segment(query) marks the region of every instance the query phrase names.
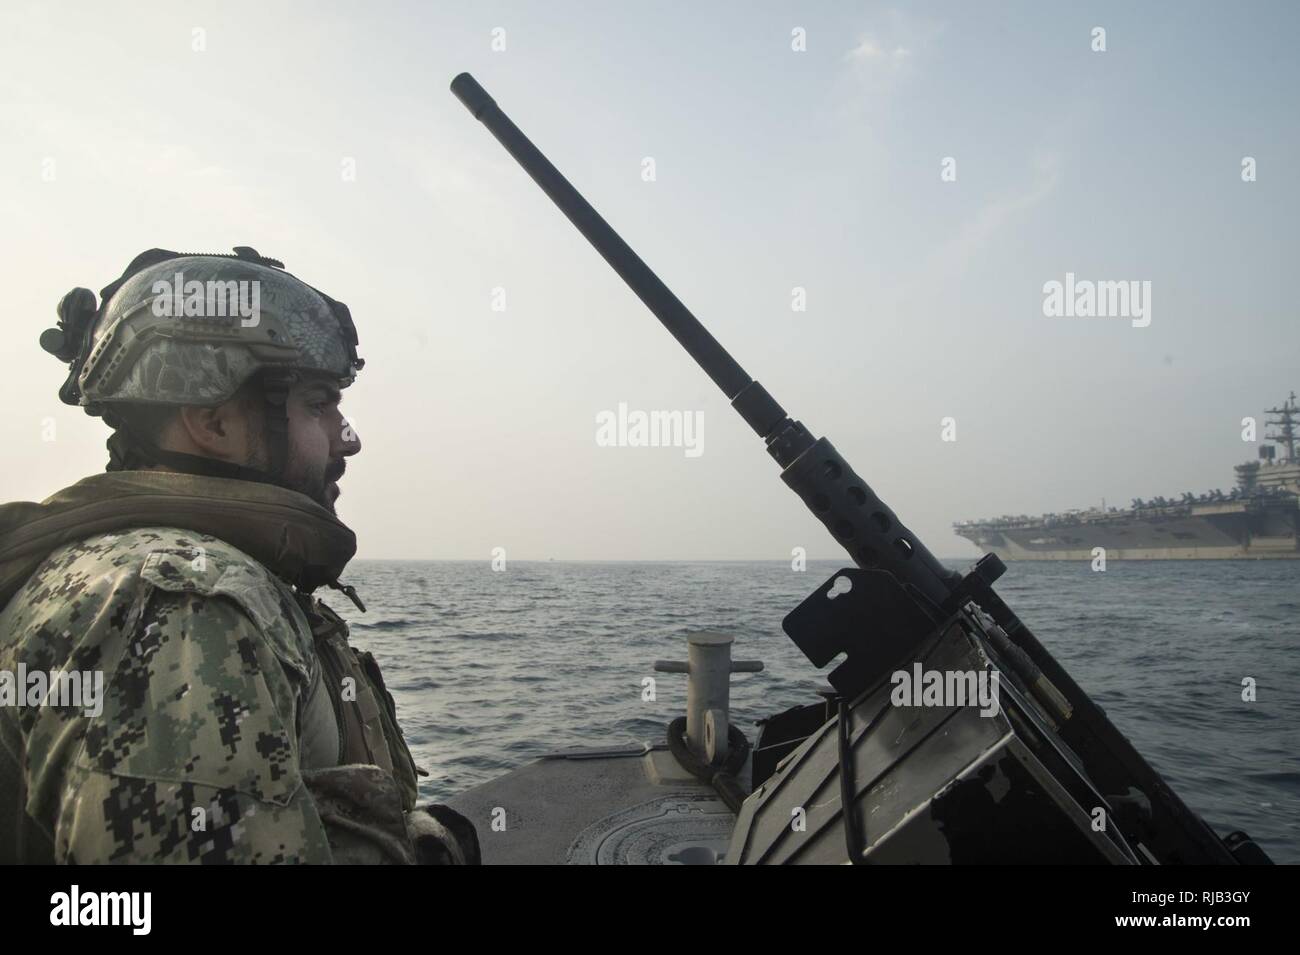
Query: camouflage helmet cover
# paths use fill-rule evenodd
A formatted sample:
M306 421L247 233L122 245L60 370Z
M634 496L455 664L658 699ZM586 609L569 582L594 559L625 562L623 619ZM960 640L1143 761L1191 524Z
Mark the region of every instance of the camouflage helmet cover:
M85 361L76 377L80 403L93 414L103 406L118 402L214 406L229 400L251 376L266 369L320 371L335 377L342 388L350 384L363 363L356 355L356 333L347 309L249 249L239 248L236 256L180 255L149 265L125 279L102 305Z

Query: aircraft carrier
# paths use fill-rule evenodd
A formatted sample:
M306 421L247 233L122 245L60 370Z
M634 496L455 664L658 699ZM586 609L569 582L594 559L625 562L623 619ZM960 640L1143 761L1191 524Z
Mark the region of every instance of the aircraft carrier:
M1300 559L1300 461L1295 454L1300 411L1294 391L1280 407L1268 409L1267 431L1257 460L1235 466L1236 486L1229 494L1218 490L1198 495L1189 492L1173 499L1134 500L1129 508L1094 508L1035 516L1020 515L955 523L954 532L1004 560L1092 560L1097 548L1104 548L1106 559L1151 560L1176 559Z

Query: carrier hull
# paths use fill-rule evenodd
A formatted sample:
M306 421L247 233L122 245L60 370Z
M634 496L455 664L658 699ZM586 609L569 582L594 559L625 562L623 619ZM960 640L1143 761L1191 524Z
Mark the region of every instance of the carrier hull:
M1089 560L1098 556L1097 549L1102 547L1107 560L1300 559L1300 522L1294 498L1274 505L1231 504L1196 506L1174 509L1175 513L1142 514L1131 511L1062 518L1048 522L972 522L956 526L956 533L1004 560Z

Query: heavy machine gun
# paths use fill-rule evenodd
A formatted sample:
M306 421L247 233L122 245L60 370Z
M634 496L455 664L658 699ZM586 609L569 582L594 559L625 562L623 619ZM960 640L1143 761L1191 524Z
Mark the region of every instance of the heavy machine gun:
M992 588L1006 568L996 555L984 555L965 575L945 568L824 437L816 438L753 379L519 129L471 75L462 72L450 89L508 151L721 389L782 470L780 474L857 565L838 571L787 617L783 628L814 665L823 667L843 653L844 661L827 677L835 691L834 705L813 705L784 713L766 724L753 761L754 790L741 807L727 862L1093 862L1123 864L1230 864L1270 861L1243 832L1222 839L1189 809ZM999 674L1000 704L992 715L967 705L899 706L892 698L893 673Z

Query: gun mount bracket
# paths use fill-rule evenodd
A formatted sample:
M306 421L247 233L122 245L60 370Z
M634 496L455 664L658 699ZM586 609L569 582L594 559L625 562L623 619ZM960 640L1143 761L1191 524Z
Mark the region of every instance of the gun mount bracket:
M852 699L873 683L933 629L936 622L901 584L886 571L847 568L837 571L783 620L783 629L815 667L825 667L842 652L847 659L828 675L828 680L842 698Z

